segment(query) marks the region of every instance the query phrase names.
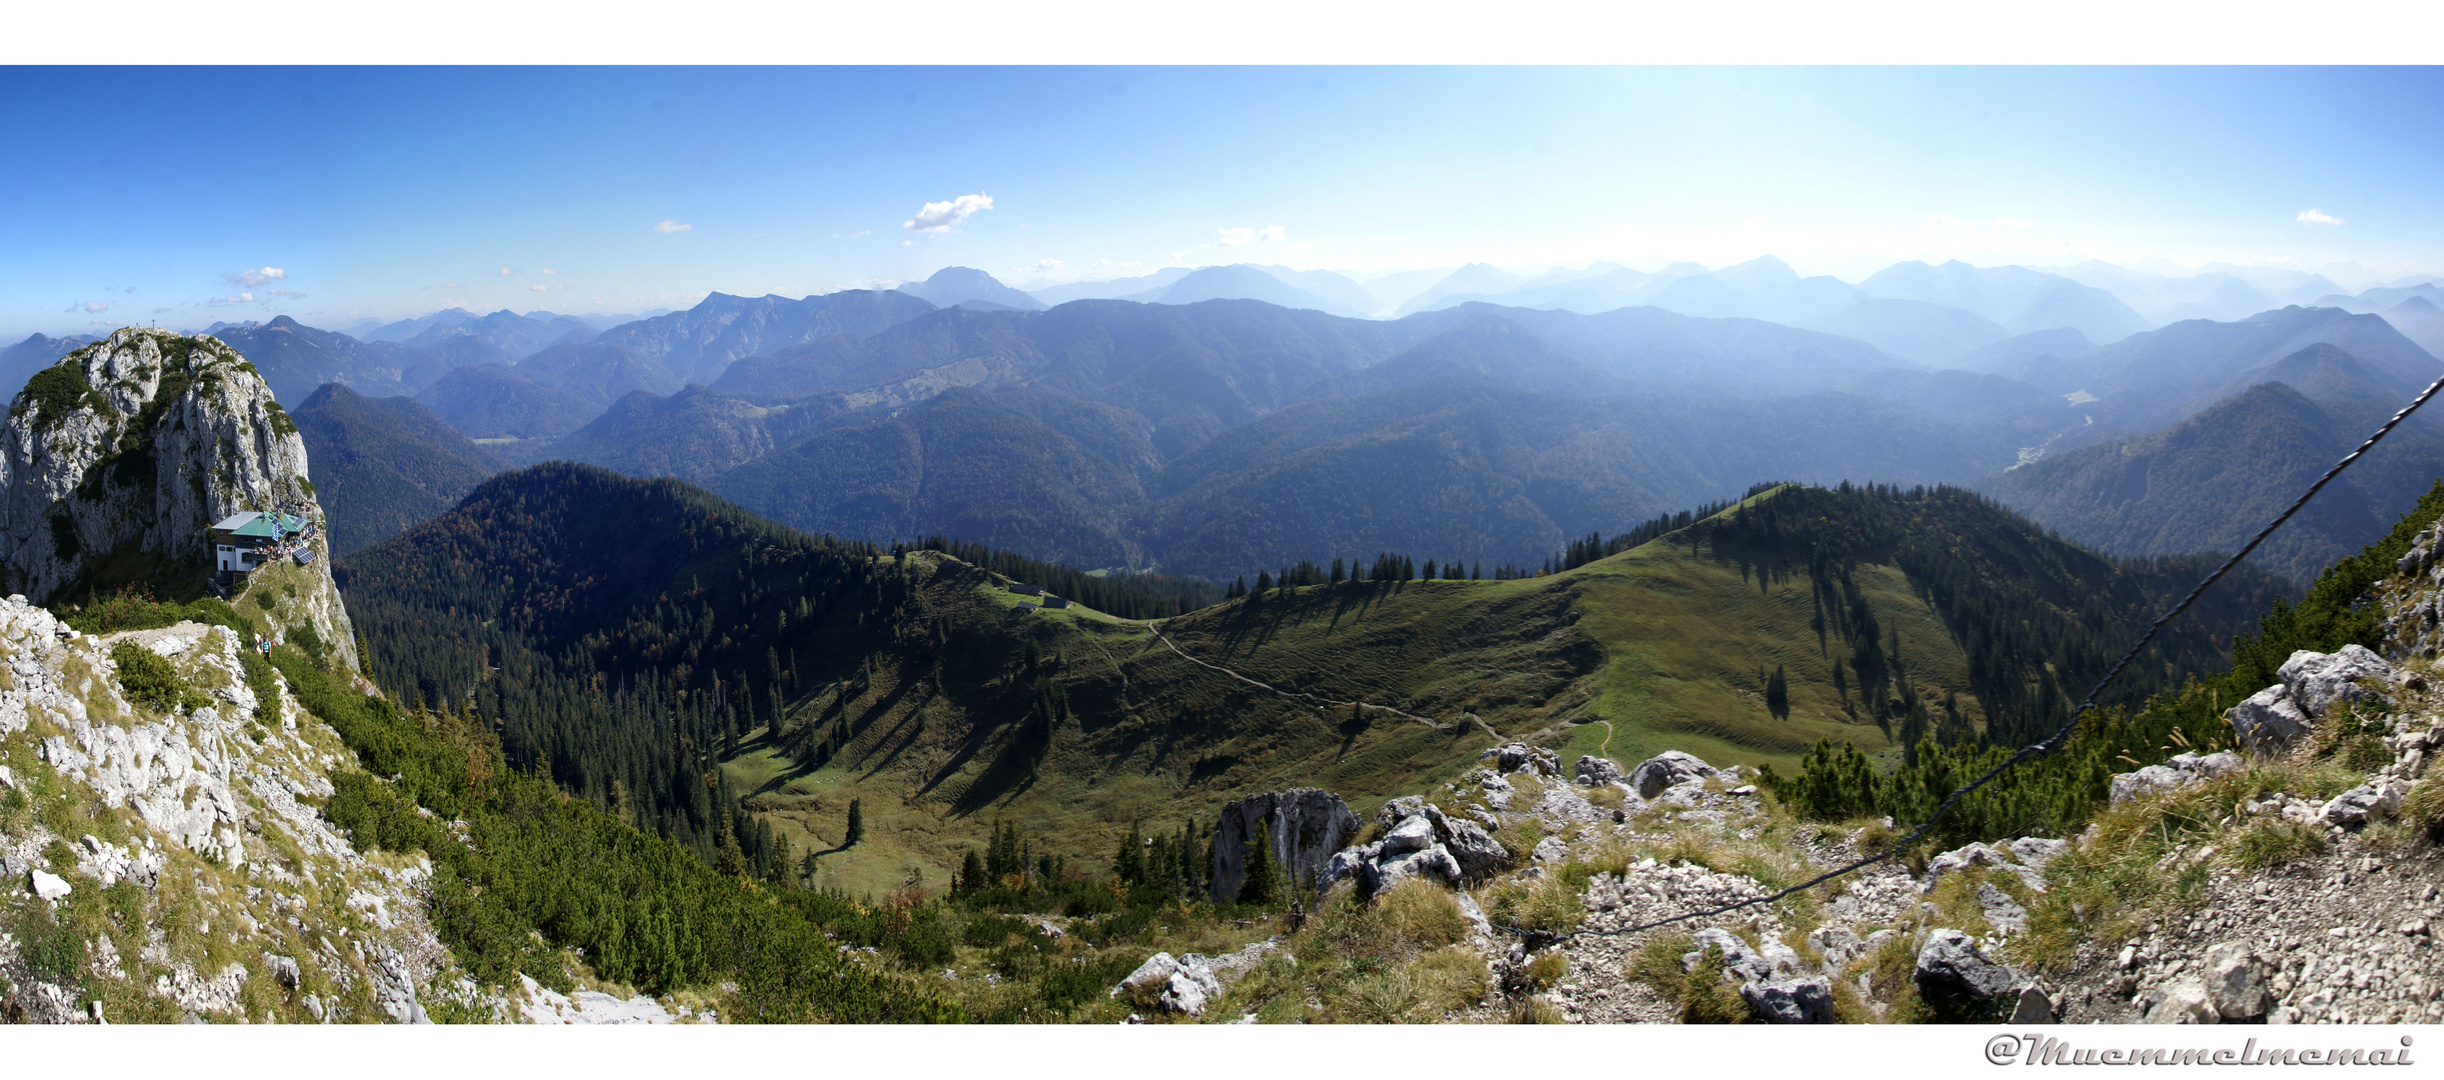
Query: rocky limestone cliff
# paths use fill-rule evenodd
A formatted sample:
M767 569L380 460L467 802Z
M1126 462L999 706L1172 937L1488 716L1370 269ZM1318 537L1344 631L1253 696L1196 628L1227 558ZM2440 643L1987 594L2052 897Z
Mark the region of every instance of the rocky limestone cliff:
M253 365L217 339L131 327L79 350L36 375L10 404L0 439L0 587L55 605L137 584L167 598L201 594L211 578L210 525L235 512L283 510L320 523L303 439ZM329 575L328 552L319 526L312 542L317 558L281 582L290 595L274 601L276 629L307 627L352 668L357 664L355 634Z
M330 771L356 767L337 735L301 708L274 674L267 703L245 677L234 632L193 623L110 635L78 635L49 613L14 596L0 602L0 893L0 1016L19 1021L422 1022L431 1007L459 1017L508 1016L511 1008L446 975L447 956L425 917L427 861L361 855L317 810L332 791ZM164 658L193 696L167 713L130 698L112 652L124 642Z

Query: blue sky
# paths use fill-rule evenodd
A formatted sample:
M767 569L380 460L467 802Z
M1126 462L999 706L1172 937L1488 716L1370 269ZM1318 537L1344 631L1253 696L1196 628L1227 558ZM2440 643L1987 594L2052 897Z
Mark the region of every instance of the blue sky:
M286 312L320 326L423 313L445 306L611 312L689 305L708 291L793 295L923 276L946 264L977 266L1022 287L1219 262L1252 261L1371 274L1481 260L1512 266L1735 261L1771 252L1806 270L1855 278L1903 257L2058 265L2086 258L2316 267L2354 261L2376 276L2444 272L2444 74L2437 69L1653 68L1271 68L331 69L295 68L0 69L0 135L15 159L0 177L9 255L0 265L0 334L80 332L154 319L182 327ZM931 202L969 209L933 232L911 228Z

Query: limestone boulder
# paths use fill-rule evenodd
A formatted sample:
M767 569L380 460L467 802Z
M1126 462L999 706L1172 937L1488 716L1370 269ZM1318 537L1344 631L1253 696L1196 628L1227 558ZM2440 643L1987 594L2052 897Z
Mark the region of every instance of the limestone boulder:
M2278 669L2278 676L2292 691L2293 698L2306 713L2321 720L2335 704L2368 698L2373 692L2361 685L2361 680L2389 681L2396 675L2393 666L2377 654L2358 644L2350 644L2330 655L2305 650L2297 651Z
M2233 941L2223 943L2210 950L2206 959L2202 979L2207 1001L2223 1021L2250 1021L2264 1017L2273 1003L2268 975L2262 961L2246 942Z
M1539 775L1558 776L1560 771L1558 758L1550 751L1519 742L1513 742L1485 751L1480 759L1491 760L1501 773L1508 774L1528 769Z
M1728 931L1710 927L1692 934L1692 951L1682 954L1681 963L1683 971L1694 971L1710 948L1721 950L1725 979L1745 983L1768 983L1775 978L1776 966L1773 960Z
M1930 931L1916 958L1913 975L1921 994L1941 1011L1963 1014L1991 1013L2015 1004L2019 991L2031 984L2031 980L2016 970L1990 959L1970 935L1955 929L1942 928Z
M1830 981L1821 976L1810 976L1779 981L1744 983L1740 988L1741 995L1759 1019L1772 1024L1828 1024L1836 1022Z
M2143 1023L2171 1025L2211 1025L2221 1023L2222 1017L2211 1001L2205 983L2194 976L2174 980L2161 989L2161 998L2144 1013Z
M1719 776L1719 771L1695 756L1681 751L1668 751L1642 762L1632 771L1630 784L1642 799L1655 799L1669 789L1684 784L1699 782Z

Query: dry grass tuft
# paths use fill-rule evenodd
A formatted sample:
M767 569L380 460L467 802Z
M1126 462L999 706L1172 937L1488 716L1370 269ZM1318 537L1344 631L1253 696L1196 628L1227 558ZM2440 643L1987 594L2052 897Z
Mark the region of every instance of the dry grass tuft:
M1568 873L1549 872L1535 878L1507 878L1478 892L1477 899L1491 921L1533 931L1559 934L1575 929L1583 922L1586 914L1581 891L1585 879Z
M2400 819L2405 826L2433 841L2444 841L2444 776L2431 774L2414 785L2405 797L2399 812Z
M1515 1000L1506 1014L1506 1021L1515 1024L1566 1024L1566 1017L1559 1007L1540 997L1526 997Z
M1482 1002L1491 986L1490 973L1483 958L1464 946L1454 946L1427 954L1407 970L1416 989L1420 1005L1435 1014L1457 1012L1473 1008Z
M1491 981L1485 960L1464 944L1472 929L1451 893L1423 880L1411 880L1362 902L1347 885L1326 895L1302 929L1287 938L1285 953L1269 960L1231 986L1213 1015L1234 1016L1252 1012L1271 1022L1417 1023L1438 1021L1481 1003Z
M1362 921L1373 932L1384 936L1398 948L1410 951L1438 948L1459 943L1467 938L1471 927L1451 893L1420 879L1410 879L1374 897Z
M1678 1009L1680 1022L1694 1024L1729 1024L1749 1022L1753 1014L1735 985L1725 978L1723 953L1719 947L1709 946L1693 967L1683 970L1682 957L1695 949L1693 939L1684 933L1651 940L1631 958L1627 973L1631 979L1645 984Z

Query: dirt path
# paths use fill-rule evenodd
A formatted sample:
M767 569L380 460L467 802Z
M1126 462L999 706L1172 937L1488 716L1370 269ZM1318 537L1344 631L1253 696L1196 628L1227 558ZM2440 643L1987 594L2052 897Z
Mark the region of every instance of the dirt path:
M1443 722L1395 708L1369 702L1337 700L1305 692L1285 690L1244 675L1229 668L1187 654L1165 636L1152 620L1144 624L1152 634L1183 659L1272 693L1323 707L1353 707L1383 711L1440 730L1450 730L1462 721ZM1463 713L1464 720L1471 722L1498 743L1505 741L1504 737L1472 713Z

